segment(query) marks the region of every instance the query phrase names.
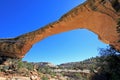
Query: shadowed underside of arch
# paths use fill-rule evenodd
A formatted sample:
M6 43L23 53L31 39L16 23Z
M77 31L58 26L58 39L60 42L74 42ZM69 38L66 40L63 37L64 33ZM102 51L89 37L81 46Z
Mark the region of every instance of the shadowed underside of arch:
M106 43L111 45L116 49L120 51L120 14L120 0L87 0L86 2L78 6L66 14L61 17L58 21L51 23L35 31L24 34L19 36L15 38L7 39L0 39L0 56L5 56L13 58L23 58L25 54L29 51L32 46L33 45L39 41L40 41L45 38L52 35L67 31L76 29L83 28L87 29L97 34L98 35L100 40Z

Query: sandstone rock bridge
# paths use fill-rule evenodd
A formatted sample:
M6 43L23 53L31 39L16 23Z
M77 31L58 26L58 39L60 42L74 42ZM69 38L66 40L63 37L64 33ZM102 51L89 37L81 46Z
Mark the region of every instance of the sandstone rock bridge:
M89 30L93 32L98 35L99 39L104 42L111 45L112 46L117 50L120 51L120 0L87 0L87 1L73 9L69 12L64 15L58 20L43 27L35 31L24 34L14 38L8 39L0 39L0 56L6 56L12 58L23 58L26 53L31 49L32 45L33 45L38 42L49 36L63 32L70 31L68 30L80 29L84 28Z

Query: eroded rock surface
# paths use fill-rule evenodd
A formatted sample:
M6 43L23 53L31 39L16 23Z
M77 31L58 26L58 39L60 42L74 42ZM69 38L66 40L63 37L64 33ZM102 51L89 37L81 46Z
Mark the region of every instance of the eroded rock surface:
M34 44L49 36L63 32L65 32L71 30L84 28L89 30L93 32L98 35L99 39L104 42L111 45L116 49L120 51L120 0L87 0L87 1L80 5L75 8L66 14L61 17L58 21L51 23L35 31L24 34L19 36L15 38L9 39L0 39L0 56L7 56L13 58L23 58L25 54L29 51Z

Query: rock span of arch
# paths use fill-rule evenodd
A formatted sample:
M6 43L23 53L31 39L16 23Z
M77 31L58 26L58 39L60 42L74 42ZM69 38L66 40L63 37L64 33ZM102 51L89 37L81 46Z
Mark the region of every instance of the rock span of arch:
M120 51L120 14L120 0L87 0L87 1L73 9L69 12L61 17L60 19L41 28L35 31L24 34L19 36L15 38L7 39L0 39L0 56L5 56L13 58L23 58L25 54L29 51L34 44L49 36L63 32L65 32L71 30L83 28L87 29L93 32L98 35L99 39L104 42L111 45L116 49Z

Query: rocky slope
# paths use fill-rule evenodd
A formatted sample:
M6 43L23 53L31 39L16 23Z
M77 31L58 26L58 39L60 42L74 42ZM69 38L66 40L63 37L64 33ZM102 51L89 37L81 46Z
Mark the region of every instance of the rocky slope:
M89 30L97 34L100 40L106 43L111 45L116 49L120 51L120 0L87 0L87 1L80 5L75 8L66 14L61 17L58 21L51 23L45 26L44 27L32 32L27 33L19 36L15 38L9 39L0 39L0 56L5 56L13 58L23 58L26 53L31 49L32 45L33 45L39 41L40 41L49 36L63 32L64 32L75 29L80 29L84 28Z

